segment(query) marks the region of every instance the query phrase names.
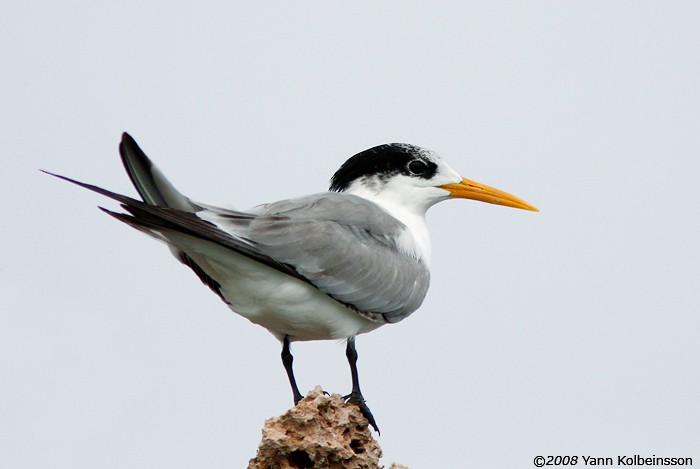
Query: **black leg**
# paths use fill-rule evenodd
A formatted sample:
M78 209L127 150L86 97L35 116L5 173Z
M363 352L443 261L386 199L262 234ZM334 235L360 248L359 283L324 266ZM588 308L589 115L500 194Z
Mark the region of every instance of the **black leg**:
M365 402L364 398L360 389L358 373L356 364L358 356L355 346L355 337L350 337L347 342L346 355L350 366L352 381L352 389L350 394L344 397L347 401L347 402L359 405L360 410L377 433L380 433L378 427L372 414Z
M293 357L290 351L290 346L289 339L285 335L283 343L283 349L281 355L282 361L289 379L290 384L292 388L294 402L295 406L303 397L299 390L294 376L293 369Z

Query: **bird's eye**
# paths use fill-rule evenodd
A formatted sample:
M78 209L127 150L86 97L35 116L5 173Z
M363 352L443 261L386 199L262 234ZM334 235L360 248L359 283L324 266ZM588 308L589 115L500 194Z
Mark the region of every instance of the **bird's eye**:
M408 165L408 169L412 174L419 175L423 173L427 168L427 167L426 163L421 160L412 160Z

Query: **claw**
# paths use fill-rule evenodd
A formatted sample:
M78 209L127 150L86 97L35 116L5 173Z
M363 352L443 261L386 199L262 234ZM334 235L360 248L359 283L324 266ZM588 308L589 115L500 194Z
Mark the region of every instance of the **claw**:
M344 397L347 403L354 404L358 405L359 409L364 417L368 420L369 425L380 435L381 435L380 431L373 416L362 395L357 393L352 393Z

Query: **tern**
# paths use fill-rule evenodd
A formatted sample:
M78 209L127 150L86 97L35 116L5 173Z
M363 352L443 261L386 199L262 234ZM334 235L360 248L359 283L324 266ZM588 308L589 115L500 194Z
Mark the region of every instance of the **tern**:
M361 393L357 368L356 336L405 319L421 306L429 287L431 250L425 214L432 205L451 198L469 199L526 210L538 211L534 206L508 193L461 177L434 152L414 145L398 143L380 145L361 152L348 159L332 177L328 192L264 204L245 211L233 210L196 202L181 194L145 154L130 135L124 132L119 148L123 164L142 201L55 174L49 174L116 200L126 212L116 212L100 207L102 211L140 231L167 244L172 254L195 273L231 310L270 331L282 344L281 358L291 386L295 405L303 398L295 380L290 343L297 341L347 339L346 356L351 369L352 389L345 401L357 405L375 431L380 431Z

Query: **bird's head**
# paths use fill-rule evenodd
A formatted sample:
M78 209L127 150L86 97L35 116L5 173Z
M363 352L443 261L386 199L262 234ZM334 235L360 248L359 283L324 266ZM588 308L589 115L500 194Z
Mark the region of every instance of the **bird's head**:
M431 206L438 202L452 198L470 199L527 210L538 211L535 207L520 199L503 191L463 178L451 168L435 152L412 145L399 143L391 143L377 146L356 154L345 162L331 179L330 190L354 194L379 203L399 204L410 210L424 213Z

